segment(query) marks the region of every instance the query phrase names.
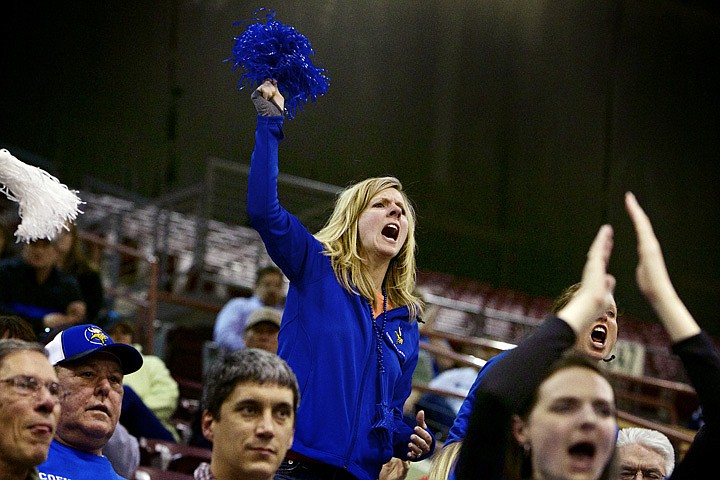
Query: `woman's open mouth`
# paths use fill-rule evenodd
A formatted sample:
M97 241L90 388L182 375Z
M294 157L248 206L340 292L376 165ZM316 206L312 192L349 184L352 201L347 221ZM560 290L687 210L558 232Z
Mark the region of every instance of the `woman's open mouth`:
M388 239L396 242L399 234L399 227L395 224L388 224L383 228L381 232L384 237Z
M591 333L591 339L594 345L601 348L604 347L607 339L607 327L603 325L596 325L593 329Z
M571 458L571 465L573 470L588 471L593 467L593 464L596 453L596 446L590 442L579 442L570 446L568 452Z

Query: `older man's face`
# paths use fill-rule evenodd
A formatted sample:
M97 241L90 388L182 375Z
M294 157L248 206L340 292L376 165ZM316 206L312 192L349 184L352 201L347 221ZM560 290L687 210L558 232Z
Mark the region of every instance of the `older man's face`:
M56 374L46 357L42 353L35 351L18 351L7 356L0 367L0 471L9 471L13 468L28 469L45 461L51 441L55 433L60 413L59 397L53 396L45 385L58 381ZM38 385L41 387L35 391L30 387Z
M58 441L85 452L99 454L112 435L119 420L123 395L123 375L120 363L114 356L104 353L97 353L80 362L57 367L59 380L67 395L62 403L62 411L57 433Z
M656 451L636 443L634 444L627 444L618 448L618 456L620 463L620 479L635 479L639 470L642 472L642 477L646 480L660 480L667 475L664 458L660 453Z

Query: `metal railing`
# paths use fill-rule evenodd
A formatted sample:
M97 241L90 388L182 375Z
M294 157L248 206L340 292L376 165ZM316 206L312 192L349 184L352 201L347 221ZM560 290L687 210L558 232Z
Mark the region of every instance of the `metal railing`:
M152 352L159 301L178 304L204 311L217 311L218 305L168 291L168 286L176 285L179 276L195 272L200 280L197 285L206 282L251 288L256 267L270 262L257 234L246 226L247 222L242 204L247 194L248 166L211 157L203 183L152 201L98 182L86 182L86 188L110 194L115 197L82 220L109 236L105 238L83 231L83 239L110 251L110 296L123 296L138 307L137 322L146 352ZM514 311L497 317L494 305L484 305L427 294L428 302L455 314L468 315L470 332L435 331L431 334L456 344L496 353L514 347L513 343L481 334L480 322L506 322L517 327L512 334L525 333L538 325L538 318L526 318ZM279 178L279 187L284 205L312 230L321 226L340 187L282 174ZM120 255L139 260L147 272L131 290L130 297L120 286ZM662 402L662 408L671 408L674 394L688 395L689 386L675 382L659 385L655 379L614 374L619 380L637 385L665 388L671 392L670 400ZM471 356L422 344L429 353L450 358L458 364L479 368L485 363L481 356ZM134 248L123 244L123 238L136 238L138 246ZM627 400L648 403L642 395ZM212 241L225 247L231 242L238 242L221 251ZM677 414L670 413L670 422L677 422ZM212 259L221 254L221 262ZM224 224L223 220L231 221L234 225Z
M144 352L151 354L153 350L155 325L158 309L158 288L159 270L157 258L151 255L149 256L136 249L124 245L111 242L95 234L83 231L78 231L79 237L85 242L109 251L112 256L124 255L146 263L148 267L148 283L146 289L138 291L133 295L126 295L118 291L117 285L112 286L105 292L107 297L116 301L120 295L126 301L134 305L138 308L135 320L136 331ZM112 262L113 265L119 267L119 262ZM114 276L119 279L119 272Z

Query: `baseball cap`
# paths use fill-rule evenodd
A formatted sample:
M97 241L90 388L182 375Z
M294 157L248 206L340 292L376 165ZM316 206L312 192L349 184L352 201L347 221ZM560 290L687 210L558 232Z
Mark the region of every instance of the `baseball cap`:
M250 314L246 322L244 330L246 331L261 322L269 322L275 325L279 328L281 323L282 316L282 312L277 309L270 307L261 307Z
M98 326L90 324L75 325L62 331L51 340L45 347L52 365L60 365L78 360L98 352L105 352L111 354L117 358L125 375L139 370L143 363L142 355L132 346L113 342L109 335Z

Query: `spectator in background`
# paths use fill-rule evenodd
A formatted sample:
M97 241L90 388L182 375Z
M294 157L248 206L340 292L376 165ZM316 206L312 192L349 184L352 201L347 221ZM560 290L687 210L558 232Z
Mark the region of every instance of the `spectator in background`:
M440 311L440 306L432 304L425 309L423 317L424 323L420 331L420 349L418 363L412 378L413 384L418 383L435 389L449 391L466 397L476 378L478 370L470 367L456 367L455 360L437 353L431 353L422 347L424 343L441 348L450 353L455 352L450 343L445 339L432 334L437 316ZM424 393L414 389L405 405L406 422L420 410L425 411L425 419L428 426L433 432L438 440L444 440L464 400L431 393Z
M261 307L250 314L245 325L244 340L246 348L258 348L273 353L277 353L278 341L278 337L282 316L282 312L272 307Z
M177 440L177 433L171 421L172 416L176 410L179 397L179 390L178 385L162 359L154 355L143 355L143 366L137 371L124 377L124 386L132 388L142 401L155 415L163 425L173 436ZM131 325L126 322L119 322L108 327L108 333L114 342L132 345L142 354L142 346L133 343L134 331Z
M416 403L415 410L424 410L426 422L440 440L445 439L464 401L463 398L456 398L433 393L425 393L420 396ZM448 369L438 375L427 384L431 388L454 393L466 398L477 377L478 369L470 367Z
M2 339L0 343L0 478L7 480L24 480L37 478L36 466L45 461L49 447L56 430L60 413L60 400L62 393L57 376L47 359L47 355L40 343L11 339Z
M450 352L454 352L454 349L448 340L437 336L427 336L425 332L432 332L435 328L435 323L441 308L434 304L426 304L422 319L425 322L421 329L420 343L426 342L437 347L443 348ZM447 370L457 367L455 360L439 355L430 354L429 352L423 352L428 355L431 361L432 374L432 378ZM427 379L427 383L431 379Z
M15 315L0 315L0 339L17 339L32 342L36 342L36 336L30 324L23 319Z
M0 221L0 260L3 260L14 257L15 253L13 246L13 237L10 228L4 223Z
M86 305L86 312L85 321L89 323L96 323L105 301L104 290L98 267L90 262L85 254L79 237L77 228L75 224L69 224L66 230L62 230L54 241L59 255L58 266L61 270L73 276L78 282L83 299Z
M61 414L55 438L51 444L48 460L37 468L47 478L66 478L75 480L120 479L102 452L116 428L120 415L123 393L123 376L138 370L142 364L142 355L130 345L115 344L105 332L95 325L84 324L71 327L57 334L46 346L50 361L54 365L61 385L66 394L61 401Z
M624 428L619 431L616 445L620 462L620 480L635 479L638 471L642 472L643 480L660 480L670 476L674 468L675 462L675 455L673 446L665 435L657 431L644 428Z
M23 246L22 256L0 262L0 313L17 315L28 321L38 337L48 333L51 329L62 325L79 323L85 318L86 308L78 283L72 276L59 270L56 265L59 261L59 254L54 241L39 239Z
M145 438L158 439L170 442L178 441L170 430L166 428L154 413L143 401L129 385L123 385L123 399L120 419L120 423L127 429L129 433L137 438Z
M275 308L269 307L261 307L250 314L245 324L245 329L243 337L245 344L245 348L254 348L263 350L275 354L278 346L278 337L282 315L281 311ZM205 448L211 448L211 446L202 434L202 412L198 411L191 423L191 438L189 442L192 445ZM218 357L230 352L228 352L214 345L206 350L207 360L210 364L215 362Z
M267 266L258 270L255 283L253 296L246 298L235 298L231 300L222 308L217 317L214 328L213 340L217 345L226 350L231 351L242 349L245 345L244 338L245 324L250 313L259 308L264 306L282 309L283 284L284 278L280 269L274 266Z
M271 480L292 443L299 400L299 392L296 377L286 362L274 354L262 350L250 348L221 355L211 366L204 387L203 398L202 431L206 438L213 443L211 462L201 464L194 473L195 480L231 480L238 479Z
M128 431L121 423L117 423L115 430L110 438L102 450L103 454L108 460L115 471L122 477L128 479L132 479L140 463L140 447L139 440L128 432Z

